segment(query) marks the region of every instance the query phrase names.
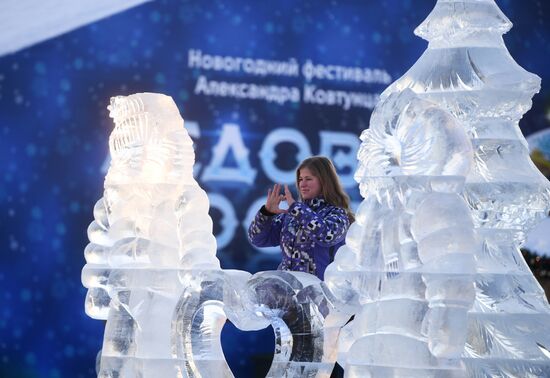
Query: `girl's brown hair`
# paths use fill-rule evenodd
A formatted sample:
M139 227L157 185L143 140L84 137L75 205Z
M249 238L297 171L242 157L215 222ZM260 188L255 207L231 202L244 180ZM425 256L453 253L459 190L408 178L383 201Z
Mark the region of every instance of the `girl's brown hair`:
M313 156L306 159L300 164L296 170L296 187L299 188L299 178L301 169L306 168L310 170L313 175L319 179L321 186L322 195L329 204L345 209L351 224L355 219L350 207L350 201L349 197L344 190L341 184L335 168L331 160L323 156Z

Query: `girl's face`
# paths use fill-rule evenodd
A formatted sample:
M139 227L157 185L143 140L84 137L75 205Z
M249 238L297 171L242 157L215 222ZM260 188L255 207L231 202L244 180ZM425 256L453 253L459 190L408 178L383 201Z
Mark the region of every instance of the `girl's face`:
M303 168L299 170L298 187L300 193L303 200L311 199L321 195L322 191L321 185L320 181L318 177L314 176L308 168Z

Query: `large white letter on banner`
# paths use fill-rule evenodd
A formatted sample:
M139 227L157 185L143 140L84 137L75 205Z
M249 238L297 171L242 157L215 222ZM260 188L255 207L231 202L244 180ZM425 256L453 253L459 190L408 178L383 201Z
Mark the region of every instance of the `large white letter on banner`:
M287 184L293 183L295 180L295 168L288 170L281 170L274 164L277 157L275 148L278 144L286 142L294 144L298 147L298 152L296 158L299 162L311 156L311 150L308 142L304 135L295 129L285 128L281 128L273 131L267 136L262 145L259 155L262 166L265 173L273 182Z
M204 170L202 177L203 182L215 180L220 181L236 181L243 182L249 185L253 183L256 176L257 171L251 167L248 157L249 151L245 146L242 137L239 126L235 124L223 124L222 133L219 141L212 150L213 154L211 162ZM237 163L237 167L224 167L223 164L229 152L232 152Z

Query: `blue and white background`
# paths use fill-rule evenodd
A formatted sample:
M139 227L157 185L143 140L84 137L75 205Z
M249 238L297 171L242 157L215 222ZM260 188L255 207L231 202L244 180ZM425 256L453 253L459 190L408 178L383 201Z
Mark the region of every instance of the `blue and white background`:
M87 227L93 218L92 207L101 196L108 161L108 137L113 127L106 108L112 96L143 92L160 92L174 97L196 145L196 178L210 196L222 268L255 271L275 269L280 258L273 250L255 250L246 240L247 223L263 202L267 188L275 182L292 183L295 166L308 155L321 153L332 158L353 201L361 201L352 178L359 133L366 128L378 94L390 83L406 72L428 45L412 32L432 10L435 0L369 0L359 1L317 0L264 2L250 1L159 0L143 4L0 57L0 315L0 377L94 377L96 352L101 348L104 324L84 315L85 290L80 282ZM542 91L534 97L533 108L520 123L525 136L547 129L550 104L550 2L534 0L499 0L498 4L515 26L504 38L510 53L522 67L542 77ZM223 335L224 350L237 377L258 376L269 363L273 342L270 330L243 335L228 325ZM550 137L537 139L545 152L550 155ZM22 26L35 23L32 17L19 20Z

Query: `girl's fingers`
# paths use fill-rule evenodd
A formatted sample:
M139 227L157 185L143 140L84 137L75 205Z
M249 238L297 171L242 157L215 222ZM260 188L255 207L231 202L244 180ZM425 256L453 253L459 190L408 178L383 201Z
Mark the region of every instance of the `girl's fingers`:
M285 196L287 199L288 200L292 200L293 198L292 194L288 187L288 185L285 185Z
M268 194L267 203L269 207L274 209L267 209L274 212L277 214L284 213L286 213L286 210L283 210L278 208L281 201L285 200L286 196L282 194L281 193L282 184L274 184L273 189L269 188L268 189Z

